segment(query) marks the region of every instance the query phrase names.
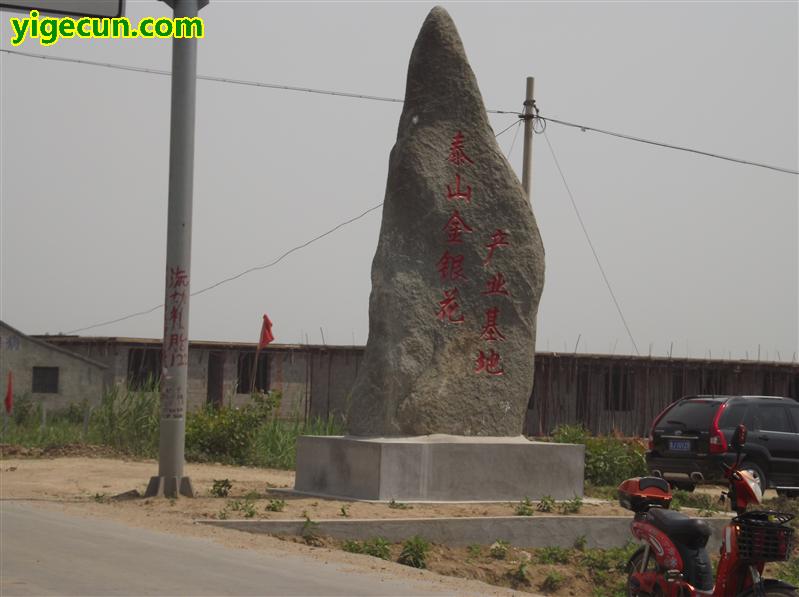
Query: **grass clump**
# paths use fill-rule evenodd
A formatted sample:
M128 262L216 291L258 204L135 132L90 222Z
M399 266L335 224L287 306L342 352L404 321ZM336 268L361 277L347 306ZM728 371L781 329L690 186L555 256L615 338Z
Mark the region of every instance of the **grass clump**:
M570 500L565 501L558 505L558 509L560 513L565 515L570 514L575 514L580 512L583 502L582 498L578 496L574 496L574 498Z
M388 541L382 537L376 537L364 541L350 540L345 541L343 545L343 549L348 552L368 555L385 560L390 560L390 545Z
M265 510L271 512L281 512L285 509L286 504L285 500L279 499L270 499L266 506L265 505Z
M489 548L489 552L492 557L496 559L506 559L508 555L510 548L510 543L501 539L497 539Z
M398 563L412 567L422 569L427 567L426 559L431 546L430 543L420 536L417 535L412 537L404 542L402 550L398 559Z
M553 546L551 547L545 547L538 550L536 555L538 563L545 564L565 564L569 562L571 558L571 552L569 549Z
M219 480L213 480L213 484L210 490L211 496L223 498L228 496L230 491L232 488L232 482L228 479L223 479Z
M403 510L412 509L413 506L391 499L387 506L391 509L398 509Z
M564 576L558 572L552 571L545 577L540 586L541 590L547 593L551 593L557 591L562 585L564 580Z
M541 499L536 509L541 512L549 513L553 511L556 507L556 503L554 499L548 495L544 495Z
M525 497L520 503L516 505L514 512L516 516L533 516L535 511L533 504L529 497Z

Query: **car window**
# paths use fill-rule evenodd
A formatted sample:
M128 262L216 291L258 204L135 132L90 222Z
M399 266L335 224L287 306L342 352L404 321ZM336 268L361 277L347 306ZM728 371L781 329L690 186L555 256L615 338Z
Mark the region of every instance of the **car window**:
M774 404L768 404L757 407L762 417L762 423L761 430L766 431L787 432L791 432L791 426L788 420L786 410L782 405Z
M794 427L793 431L799 433L799 406L795 407L789 407L789 411L792 415Z
M711 426L714 417L720 405L719 401L703 400L687 400L679 403L666 413L663 423L669 426L676 425L692 430L707 429Z
M736 428L739 424L744 423L744 418L747 408L747 404L743 403L734 403L727 406L720 417L719 424L720 427L726 429Z

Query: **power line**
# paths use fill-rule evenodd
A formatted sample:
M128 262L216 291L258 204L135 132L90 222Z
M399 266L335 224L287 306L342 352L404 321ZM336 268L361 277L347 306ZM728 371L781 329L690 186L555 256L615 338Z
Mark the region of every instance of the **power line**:
M799 174L799 171L795 170L723 155L695 149L670 144L615 132L547 117L540 117L542 120L574 128L578 128L584 132L588 131L595 132L619 138L661 147L688 152L714 158L752 166L759 167L791 174Z
M638 356L640 356L640 352L627 322L607 276L580 213L571 190L567 182L552 145L545 130L543 134L563 183L586 239L592 252L611 297L629 337Z
M271 268L293 253L302 249L348 225L364 217L382 206L383 201L358 215L340 223L323 233L309 240L286 251L273 261L263 265L255 266L189 294L193 297L204 293L222 285L240 278L250 273ZM148 309L103 322L68 331L67 334L72 334L120 322L140 316L148 314L163 308L163 302ZM520 122L514 122L494 136L498 137L515 125Z
M345 221L340 223L327 231L309 240L286 251L277 258L271 262L263 265L252 267L233 276L229 277L197 291L192 292L190 296L197 296L228 282L238 279L252 272L267 269L276 265L291 254L306 247L319 240L333 233L341 228L362 218L383 205L381 202L358 215ZM137 312L110 320L65 332L71 334L124 321L136 317L148 314L163 308L163 302L149 309Z
M579 129L585 132L590 131L632 141L700 155L755 167L759 167L790 174L799 175L798 170L732 157L705 151L647 139L559 119L538 116L541 120ZM324 95L393 103L404 103L402 99L389 97L277 84L250 80L202 75L197 75L198 79L222 83ZM164 76L171 76L171 71L95 61L46 55L47 54L32 53L0 48L0 52L23 57L71 63ZM517 110L506 110L488 109L487 113L515 115L521 118L525 116Z

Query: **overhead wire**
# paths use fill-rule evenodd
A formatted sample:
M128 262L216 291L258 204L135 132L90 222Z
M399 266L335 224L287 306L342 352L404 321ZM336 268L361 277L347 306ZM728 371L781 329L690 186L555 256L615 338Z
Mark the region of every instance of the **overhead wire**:
M342 222L323 233L307 241L288 250L272 261L266 264L252 267L201 289L190 293L191 297L197 296L253 272L267 269L275 266L288 256L326 237L344 227L361 219L382 206L384 202L380 202L356 216ZM149 314L162 308L165 304L161 303L148 309L129 314L124 316L68 331L66 334L72 334L117 323L137 317ZM496 134L495 139L520 122L514 121L511 125Z
M584 132L593 132L627 140L695 154L749 166L758 167L789 174L799 175L799 170L738 158L678 145L662 142L591 126L549 117L539 116L540 121L547 121L564 126L580 129ZM215 82L280 90L341 97L401 104L404 100L397 98L340 91L287 85L243 79L205 75L197 75L197 79ZM72 58L0 48L0 52L23 57L86 65L105 68L165 76L170 76L171 72L167 70ZM517 110L486 109L487 113L515 115L521 118L525 116Z
M590 248L601 274L625 329L629 337L637 355L640 356L640 352L627 321L624 315L620 304L614 292L609 279L603 267L597 251L591 239L572 193L548 135L544 129L543 134L570 200L581 228Z

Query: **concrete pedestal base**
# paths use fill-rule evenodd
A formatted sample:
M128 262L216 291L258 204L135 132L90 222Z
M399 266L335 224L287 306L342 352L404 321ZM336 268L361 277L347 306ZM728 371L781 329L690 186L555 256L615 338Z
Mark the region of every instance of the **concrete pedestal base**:
M144 495L145 498L150 497L159 497L176 498L180 496L189 497L195 497L195 495L191 481L189 477L185 476L181 478L175 477L164 477L155 476L151 477Z
M345 436L305 436L298 438L295 491L317 495L367 500L436 501L518 501L526 496L536 500L546 495L561 500L583 495L584 461L584 445L532 442L523 437L470 437L446 435L432 435L415 437L368 438Z

